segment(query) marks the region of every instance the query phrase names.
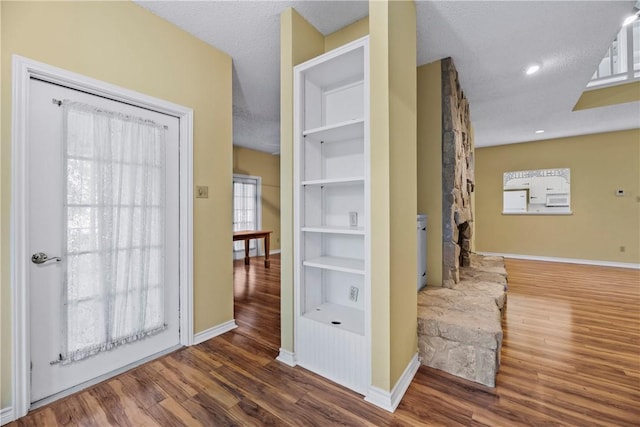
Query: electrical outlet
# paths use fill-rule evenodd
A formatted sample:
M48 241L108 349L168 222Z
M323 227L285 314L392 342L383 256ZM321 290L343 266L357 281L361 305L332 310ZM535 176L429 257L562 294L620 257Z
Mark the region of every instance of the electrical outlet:
M620 252L622 252L622 253L626 251L626 247L624 246L620 246Z
M208 186L196 186L196 198L208 198Z
M350 288L349 299L354 302L356 302L358 298L358 288L355 286L351 286Z

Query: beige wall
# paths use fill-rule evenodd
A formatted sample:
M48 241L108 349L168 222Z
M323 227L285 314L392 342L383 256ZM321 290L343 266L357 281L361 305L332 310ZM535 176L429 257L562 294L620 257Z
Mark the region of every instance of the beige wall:
M345 44L365 36L369 34L369 21L368 17L366 17L349 25L325 37L324 46L325 53Z
M262 178L261 190L262 196L261 204L262 210L262 230L273 230L270 242L270 250L280 250L280 157L267 153L237 146L233 146L233 173L247 175L258 176Z
M586 91L582 95L574 107L574 111L592 108L602 107L617 104L640 101L640 82L635 82Z
M389 116L389 5L386 1L369 1L370 49L370 123L371 205L371 285L372 369L371 380L374 385L384 390L391 389L390 367L391 363L391 323L390 316L391 243L390 180L389 141L390 129Z
M417 134L417 200L418 212L427 215L427 284L434 286L442 286L442 103L441 60L419 67L417 71L417 111L418 115Z
M640 129L484 148L476 148L476 247L479 251L640 264ZM571 208L574 214L567 216L501 215L502 203L502 176L503 172L547 168L571 168ZM625 197L616 197L615 192L619 188L625 190ZM625 246L625 252L620 251L621 246Z
M293 351L293 248L291 224L293 216L292 191L293 91L292 87L293 73L292 66L370 33L371 59L371 93L371 105L372 187L376 189L372 196L372 261L374 282L372 286L373 311L372 328L372 384L389 391L416 351L416 315L417 305L415 288L416 254L415 216L416 212L416 173L415 166L416 110L415 7L413 2L402 1L389 3L374 1L370 3L370 17L376 9L377 20L363 19L325 38L291 9L281 15L281 222L282 226L281 329L281 348ZM389 144L391 139L404 143Z
M192 108L194 112L194 184L209 186L209 199L194 199L194 320L196 333L229 320L233 318L232 256L229 248L231 240L232 142L231 58L131 2L1 2L1 76L2 135L1 156L1 233L2 254L8 254L9 236L11 121L11 55L16 54ZM1 330L2 362L2 408L11 403L11 328L7 319L10 305L9 256L3 256L0 288L2 292L2 326Z
M324 36L320 33L300 15L293 9L289 8L281 14L281 110L280 114L281 128L280 156L281 208L281 348L293 352L294 348L294 315L293 292L293 67L307 60L324 53Z
M390 387L394 386L417 351L417 294L416 290L417 250L416 216L417 212L417 167L416 160L417 121L416 14L414 1L390 1L389 6L389 112L390 122L389 145L390 179L391 239L391 278L390 282L391 294L390 306L391 310L391 352Z
M370 1L370 29L371 127L371 193L372 337L372 384L384 390L391 390L417 350L416 333L417 304L416 283L417 258L416 249L417 178L416 171L416 49L415 4L409 1Z

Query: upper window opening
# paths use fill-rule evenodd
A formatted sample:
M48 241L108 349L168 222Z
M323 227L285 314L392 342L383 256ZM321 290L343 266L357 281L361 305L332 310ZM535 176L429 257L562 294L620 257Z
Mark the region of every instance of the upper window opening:
M604 56L587 86L588 88L606 85L620 84L640 79L640 20L636 20L631 24L623 26Z

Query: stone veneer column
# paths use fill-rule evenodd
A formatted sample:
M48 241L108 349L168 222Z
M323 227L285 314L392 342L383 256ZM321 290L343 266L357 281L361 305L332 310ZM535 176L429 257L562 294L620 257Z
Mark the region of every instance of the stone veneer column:
M471 200L471 193L474 189L474 182L473 147L468 101L465 97L458 80L458 74L451 58L447 58L441 61L442 67L442 145L443 243L443 287L450 287L454 284L459 282L459 266L469 263L469 254L473 216Z

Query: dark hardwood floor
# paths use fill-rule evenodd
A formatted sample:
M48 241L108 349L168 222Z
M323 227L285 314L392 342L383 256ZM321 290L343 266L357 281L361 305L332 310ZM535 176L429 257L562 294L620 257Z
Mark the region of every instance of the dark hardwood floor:
M128 426L265 426L269 425L314 426L349 425L390 426L438 425L493 426L537 425L615 426L640 425L640 271L610 268L508 260L509 290L501 368L495 390L422 366L397 410L393 415L366 403L360 396L299 367L291 368L274 360L279 349L279 287L280 257L275 256L268 270L256 258L248 268L239 261L235 263L235 315L239 328L196 346L180 350L83 391L32 412L11 425Z

